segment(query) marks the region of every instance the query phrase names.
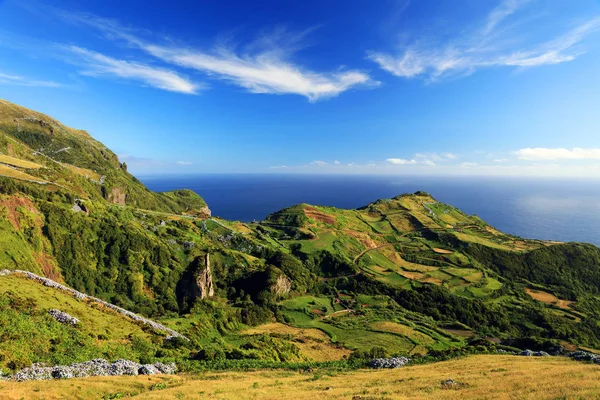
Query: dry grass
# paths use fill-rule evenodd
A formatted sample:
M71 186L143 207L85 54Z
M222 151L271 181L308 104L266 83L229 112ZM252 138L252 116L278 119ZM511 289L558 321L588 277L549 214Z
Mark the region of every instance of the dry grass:
M554 305L562 309L570 310L570 305L574 303L574 301L562 300L551 294L543 291L526 288L525 292L534 299L548 304Z
M397 333L418 341L418 342L426 345L435 343L435 341L429 336L421 332L420 332L409 326L397 323L386 321L382 321L371 324L371 328L382 331Z
M463 338L470 338L474 336L474 332L469 330L451 329L443 329L443 331L444 331L455 336L456 336Z
M42 181L42 179L33 176L26 173L7 166L5 165L0 164L0 175L12 178L30 181Z
M421 280L425 278L427 276L419 272L415 272L407 271L402 270L402 271L397 272L401 275L409 279L414 280Z
M43 168L43 166L39 164L29 161L24 160L6 155L0 154L0 163L6 164L21 168L30 169L36 169Z
M461 277L465 280L470 283L473 283L478 281L483 278L483 273L480 271L475 272L475 273Z
M434 284L439 286L443 284L443 280L439 278L432 277L428 277L419 281L421 281L421 282Z
M511 356L473 356L467 358L432 364L407 367L397 370L364 370L328 375L315 372L265 371L208 373L196 375L120 377L104 377L43 382L9 383L0 383L0 399L92 399L125 397L137 394L139 399L224 399L233 400L250 399L273 400L278 399L301 400L330 399L494 399L523 399L600 398L600 366L575 362L565 358L553 357L542 358ZM453 390L442 389L441 381L450 378L465 385Z
M295 344L299 349L302 355L315 361L326 361L339 360L351 353L351 350L331 343L331 339L325 333L318 329L312 328L297 328L279 323L271 323L249 329L242 332L242 334L267 334L290 335Z
M433 251L440 254L451 254L454 252L449 250L438 248L433 248Z
M98 173L92 170L84 168L77 167L73 165L64 163L60 164L67 168L73 172L86 178L91 179L95 181L99 181L101 177L102 176Z

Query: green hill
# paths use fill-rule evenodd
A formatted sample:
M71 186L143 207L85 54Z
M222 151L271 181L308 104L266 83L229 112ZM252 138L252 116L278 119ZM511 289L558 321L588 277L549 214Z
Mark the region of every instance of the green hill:
M0 367L9 368L37 361L66 362L101 354L116 355L129 349L136 358L172 358L191 369L209 364L305 362L359 358L387 354L431 355L435 357L503 346L550 348L554 346L600 348L600 248L586 244L528 240L500 232L475 216L469 215L422 192L383 199L355 210L300 204L274 213L259 223L243 223L210 218L210 211L200 196L186 189L156 194L140 184L112 152L83 131L73 130L46 116L0 100L0 269L31 271L108 302L159 321L189 338L189 343L167 343L162 336L88 304L13 275L0 277L0 300L5 304L0 326L1 351L8 352L17 333L39 324L45 328L31 345L19 341L22 355L0 358ZM61 326L47 317L47 308L58 308L85 321L79 328ZM82 353L63 352L72 343L82 343Z

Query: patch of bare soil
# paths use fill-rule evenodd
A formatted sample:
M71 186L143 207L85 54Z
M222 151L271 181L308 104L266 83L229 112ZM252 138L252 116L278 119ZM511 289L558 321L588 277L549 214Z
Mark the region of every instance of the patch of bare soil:
M304 207L304 212L306 216L312 219L332 225L335 224L336 220L334 216L329 215L322 212L313 207Z

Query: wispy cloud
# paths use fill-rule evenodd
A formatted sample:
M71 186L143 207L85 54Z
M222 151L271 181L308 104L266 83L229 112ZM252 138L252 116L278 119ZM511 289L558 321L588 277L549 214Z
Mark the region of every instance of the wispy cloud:
M392 158L391 158L385 160L388 161L386 162L396 165L408 165L417 164L417 160L413 159Z
M193 163L189 161L177 161L176 164L180 166L189 166L193 165Z
M527 35L507 28L499 32L499 28L505 20L529 2L529 0L505 0L489 13L480 28L467 30L467 33L448 42L442 42L436 38L419 40L402 47L398 53L380 52L370 52L367 57L375 62L384 70L400 77L409 78L420 77L432 81L448 76L457 75L468 75L481 68L498 67L530 67L555 64L571 61L586 52L581 43L586 37L600 28L600 17L594 17L547 41L530 45L519 44Z
M138 48L164 62L181 67L195 70L217 79L221 79L241 87L252 93L285 94L295 94L307 97L311 101L333 97L356 86L375 86L379 84L362 71L340 68L330 72L317 72L296 64L291 59L293 54L303 47L302 40L311 30L294 34L280 28L272 34L262 36L240 49L227 41L218 44L208 51L170 43L157 43L144 39L142 33L121 27L116 21L85 14L75 14L62 12L61 17L75 23L88 25L104 32L108 38L123 40L130 46Z
M27 77L16 75L7 74L0 72L0 84L15 85L19 86L36 87L61 87L62 84L50 81L32 79Z
M526 148L515 151L515 153L520 160L536 160L540 161L561 160L600 160L600 148L574 148L570 149L562 148Z
M491 33L496 27L499 24L505 19L516 12L520 8L532 0L505 0L500 3L497 7L492 10L488 16L482 32L483 35L487 35Z
M328 163L324 161L318 160L314 161L313 162L312 160L311 165L321 166L325 166L329 164Z
M447 152L440 154L433 152L426 152L424 153L418 153L414 154L414 157L408 159L406 158L390 158L386 159L386 162L391 164L398 165L414 165L418 164L430 166L436 166L440 162L445 162L457 159L458 158L454 153Z
M134 80L156 88L174 92L190 94L196 94L203 86L193 82L173 71L166 69L151 66L139 63L116 59L90 50L75 46L68 46L63 48L78 57L85 69L79 73L90 76L109 76Z

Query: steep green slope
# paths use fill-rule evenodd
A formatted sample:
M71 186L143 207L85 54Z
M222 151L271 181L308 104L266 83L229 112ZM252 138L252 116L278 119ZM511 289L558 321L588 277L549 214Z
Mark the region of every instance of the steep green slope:
M86 361L94 358L148 360L154 360L160 348L160 358L174 358L179 352L165 349L166 334L120 314L98 303L88 300L80 300L68 293L46 286L27 278L22 274L12 274L0 276L0 342L0 370L5 368L16 369L25 367L37 362L46 362L54 364L63 364L75 361ZM61 311L79 320L75 326L57 321L48 314L52 309Z
M476 216L469 215L422 192L379 200L356 210L300 204L272 214L260 223L241 223L212 218L203 198L188 190L154 194L128 173L113 153L84 132L73 130L46 116L0 100L0 268L28 270L133 311L156 318L190 338L189 345L175 354L183 363L247 360L295 362L313 359L317 347L334 359L353 352L355 358L386 354L433 354L461 351L470 343L494 348L496 342L520 346L576 345L600 348L600 249L591 245L528 240L499 232ZM0 286L0 297L11 311L0 327L0 337L18 323L21 313L27 324L48 323L42 313L28 315L27 307L14 306L9 285ZM56 360L61 347L50 346L50 337L40 338L45 360ZM30 285L22 285L19 299L39 297ZM165 350L157 343L148 353L158 358Z
M189 191L180 191L164 194L153 193L127 172L126 164L120 162L115 154L84 131L70 128L51 118L42 114L0 99L0 175L32 181L42 182L46 185L54 186L48 190L64 191L73 196L95 199L101 197L112 203L132 206L144 209L178 213L192 209L198 210L207 205L199 196Z

